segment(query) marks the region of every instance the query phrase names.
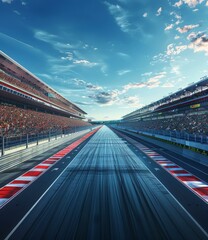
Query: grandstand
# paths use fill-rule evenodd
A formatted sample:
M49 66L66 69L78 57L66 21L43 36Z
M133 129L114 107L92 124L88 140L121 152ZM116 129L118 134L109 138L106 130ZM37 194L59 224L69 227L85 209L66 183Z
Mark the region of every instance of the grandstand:
M91 125L84 120L86 112L84 111L74 104L66 99L30 72L1 51L0 52L0 126L0 136L17 136L21 134L33 134L51 131L56 131L69 129L73 127L79 127L87 126Z
M175 141L178 139L184 139L190 141L199 142L203 144L208 142L208 124L207 126L208 118L208 77L203 77L199 82L192 84L187 87L176 92L168 96L139 109L124 116L121 122L118 126L138 132L143 133L154 136L168 136ZM165 140L167 138L161 137Z

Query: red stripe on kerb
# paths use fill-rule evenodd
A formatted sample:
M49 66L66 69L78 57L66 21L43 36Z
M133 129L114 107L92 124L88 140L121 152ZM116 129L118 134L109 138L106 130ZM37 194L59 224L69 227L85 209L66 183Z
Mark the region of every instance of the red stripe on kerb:
M7 186L3 187L0 191L0 198L9 198L11 197L20 190L23 188L21 187L8 187Z
M47 159L55 160L59 160L61 158L59 157L55 157L53 156Z
M32 181L22 180L15 180L10 183L12 184L27 184L31 182Z
M178 176L176 177L182 181L200 181L197 177L193 176Z
M192 189L202 196L208 196L208 187L202 187L198 188L192 188Z
M168 170L169 167L170 169L173 168L180 168L178 169L182 168L177 165L173 165L169 166L162 166ZM174 163L173 162L173 164L174 164Z
M48 158L47 160L57 162L55 161L59 161L61 158L56 159L58 158L55 159L51 157L52 158Z
M48 169L50 167L48 166L39 165L34 168L38 169Z
M188 174L190 173L185 170L171 170L168 172L179 174Z
M160 160L155 162L158 162L156 163L163 164L168 164L173 163L171 162L167 160L168 161L162 160L164 161Z
M46 172L46 170L51 167L49 166L45 166L40 164L47 164L52 165L61 159L69 153L74 149L81 143L100 129L101 128L97 128L97 129L87 134L79 140L68 146L62 150L58 152L52 156L36 166L21 176L22 177L31 177L32 180L18 180L18 178L14 180L5 186L0 189L0 199L6 199L5 201L1 201L0 204L0 208L1 208L16 194L27 187L31 183L37 179L42 173ZM9 186L9 184L23 184L23 187L21 187ZM37 171L38 169L42 169L42 171Z
M66 155L64 154L59 154L54 156L59 157L59 159L55 159L53 160L58 160L64 156Z
M46 161L43 161L43 163L48 164L53 164L57 161L44 160Z
M26 173L21 176L38 176L44 172L41 171L30 171Z

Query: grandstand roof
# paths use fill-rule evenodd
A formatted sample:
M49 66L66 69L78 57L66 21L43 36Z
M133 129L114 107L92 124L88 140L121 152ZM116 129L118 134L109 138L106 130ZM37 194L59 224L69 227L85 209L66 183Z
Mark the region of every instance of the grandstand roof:
M49 86L40 79L33 74L28 70L11 58L6 54L4 52L0 51L0 63L2 68L5 68L2 70L4 70L12 74L13 75L17 75L18 77L26 79L29 82L31 82L36 85L40 87L46 91L54 94L68 103L68 104L73 105L74 108L78 111L83 114L86 114L86 112L81 109L76 105L65 98L61 95L55 90Z
M202 92L208 89L208 78L207 76L203 76L198 82L189 84L186 88L180 89L174 93L172 93L169 95L161 99L143 107L136 110L122 117L125 118L136 115L137 114L146 113L154 110L158 107L175 101L179 99L183 100L183 97L190 95L190 96L199 91Z

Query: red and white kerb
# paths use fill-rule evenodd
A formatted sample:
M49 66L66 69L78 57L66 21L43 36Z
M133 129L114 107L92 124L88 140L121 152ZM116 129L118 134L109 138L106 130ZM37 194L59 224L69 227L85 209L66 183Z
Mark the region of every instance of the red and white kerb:
M173 176L184 185L193 192L199 197L207 203L208 203L208 184L192 174L173 162L158 153L138 142L132 139L121 133L118 134L130 142L136 147L146 154L149 157L162 167L169 173Z
M1 188L0 189L0 208L1 208L7 204L5 203L7 203L21 192L45 172L52 166L55 164L66 155L69 153L88 138L94 134L95 132L99 130L99 128L97 129L92 131L87 134L60 151L55 154L42 162L25 173L6 185Z
M173 162L164 157L158 153L143 145L139 143L137 146L140 150L144 152L145 154L156 162L161 166L168 172L187 187L200 197L207 203L208 203L208 184L192 174Z

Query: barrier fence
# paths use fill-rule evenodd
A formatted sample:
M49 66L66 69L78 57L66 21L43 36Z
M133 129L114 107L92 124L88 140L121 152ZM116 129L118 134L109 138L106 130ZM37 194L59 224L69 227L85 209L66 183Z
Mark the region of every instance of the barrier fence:
M208 136L206 135L196 134L198 133L192 134L188 133L184 131L176 131L164 130L146 129L142 129L131 127L121 126L117 126L117 127L128 130L138 133L142 133L147 134L153 136L157 134L158 135L166 136L169 137L177 139L181 139L193 142L201 143L202 144L208 144Z
M32 134L18 133L18 135L4 135L3 132L0 136L0 154L1 156L5 155L5 151L11 150L16 148L21 147L22 149L27 148L31 145L38 145L39 143L48 142L67 136L71 134L79 132L87 129L91 130L95 127L89 126L82 126L80 127L72 127L68 129L60 129L56 131L41 132L36 134Z

